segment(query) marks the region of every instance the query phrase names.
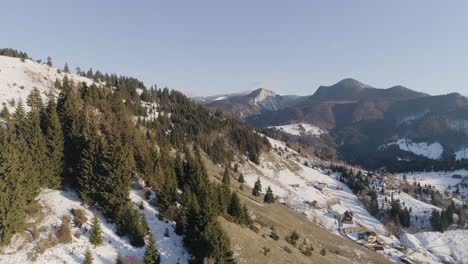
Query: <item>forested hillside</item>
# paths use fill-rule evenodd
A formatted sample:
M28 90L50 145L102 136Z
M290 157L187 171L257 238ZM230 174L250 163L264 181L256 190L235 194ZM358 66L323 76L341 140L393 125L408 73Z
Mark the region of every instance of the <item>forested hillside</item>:
M0 233L0 245L7 245L15 233L23 231L26 226L25 218L41 188L61 189L66 187L74 190L85 203L100 210L110 222L116 223L118 235L128 236L133 246L144 246L147 233L146 222L130 202L129 193L133 178L140 178L147 182L158 195L158 205L164 216L176 222L176 231L184 236L184 242L196 264L211 259L219 263L233 262L229 241L217 221L217 216L227 214L227 208L232 196L230 188L209 180L202 158L205 152L214 163L229 164L236 160L248 159L255 163L259 163L259 155L270 148L268 141L243 123L218 113L214 114L195 104L179 92L167 89L147 88L138 79L90 71L77 73L95 80L94 84L78 83L66 77L56 81L45 101L37 88L27 87L32 90L26 101L10 102L10 108L4 103L1 115L2 125L0 132ZM3 50L1 54L23 59L28 57L24 53ZM14 107L14 112L7 109Z

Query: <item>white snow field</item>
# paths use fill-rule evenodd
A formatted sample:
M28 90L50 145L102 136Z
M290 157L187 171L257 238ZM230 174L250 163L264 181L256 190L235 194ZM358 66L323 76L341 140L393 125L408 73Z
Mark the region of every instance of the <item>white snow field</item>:
M423 232L413 235L409 234L405 234L401 239L402 242L411 249L415 251L411 256L414 260L418 260L422 263L454 263L463 264L468 263L468 230L451 230L443 233L437 232Z
M441 171L421 172L417 172L403 173L397 174L394 176L403 179L403 175L406 175L406 178L409 183L414 183L412 182L420 183L422 187L427 184L433 186L437 189L442 190L446 189L450 186L454 186L462 180L457 175L464 177L464 176L468 176L468 170L457 170L455 171Z
M295 123L297 124L293 124L278 126L271 126L268 128L273 128L292 135L303 136L303 135L312 136L319 136L322 134L327 133L327 132L316 126L310 124L304 123Z
M125 258L135 258L140 260L144 257L145 247L140 248L136 248L131 245L126 237L119 237L115 232L115 225L106 222L105 218L99 215L103 234L104 245L95 247L90 244L89 239L89 232L85 232L79 237L73 236L73 242L68 244L58 244L50 248L46 249L44 253L38 255L35 261L28 257L28 253L32 252L40 240L48 239L48 233L43 231L38 239L34 241L25 243L18 251L0 255L0 264L37 263L57 264L70 263L82 263L85 251L90 248L94 259L93 263L114 264L118 253L119 253ZM142 211L146 216L149 228L154 235L157 242L157 246L161 257L161 263L188 263L188 254L183 245L181 237L174 233L174 228L172 223L166 223L158 220L157 214L158 210L147 203L142 197L142 191L131 190L130 197L133 203L137 206L143 201L144 207ZM80 200L74 192L69 191L43 190L38 197L38 201L46 209L46 214L44 219L38 228L52 227L52 230L61 223L62 216L69 215L73 220L70 209L84 209L88 219L87 223L82 229L72 225L72 234L81 233L86 229L89 230L94 212L88 208L85 208ZM164 234L166 227L169 231L169 237L165 237Z
M461 149L456 152L455 153L455 159L457 160L468 159L468 148L465 148Z
M416 155L424 156L425 157L436 160L441 158L443 151L443 147L440 143L436 142L430 144L425 142L418 142L420 143L413 142L409 139L400 139L395 142L389 143L380 148L392 145L398 145L398 147L402 150L413 153Z
M90 85L94 82L90 79L74 74L68 74L61 71L59 73L57 68L26 59L24 62L19 59L5 56L0 56L0 102L6 105L11 112L15 107L9 103L13 98L17 104L21 99L26 110L27 109L26 98L34 88L38 89L43 97L44 100L52 87L53 89L55 80L62 80L66 76L75 82L84 82Z

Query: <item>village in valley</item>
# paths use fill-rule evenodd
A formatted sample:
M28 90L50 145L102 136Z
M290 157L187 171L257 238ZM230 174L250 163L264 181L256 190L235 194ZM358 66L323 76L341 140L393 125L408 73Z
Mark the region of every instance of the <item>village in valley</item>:
M414 263L406 256L413 256L412 260L437 261L441 259L460 258L460 252L449 252L447 257L445 250L448 245L434 245L424 237L436 233L441 236L432 243L441 243L448 231L454 237L464 237L466 233L466 200L468 171L463 170L444 173L426 172L433 177L420 179L424 172L412 174L393 174L383 171L368 171L341 163L324 162L317 159L312 159L289 147L283 142L270 139L275 154L264 158L260 165L253 169L246 166L244 173L248 184L260 179L264 186L271 186L279 202L300 212L312 221L334 233L353 241L367 248L381 252L389 258L402 263ZM438 253L437 248L444 249ZM441 233L432 231L447 232ZM255 170L255 175L251 174Z

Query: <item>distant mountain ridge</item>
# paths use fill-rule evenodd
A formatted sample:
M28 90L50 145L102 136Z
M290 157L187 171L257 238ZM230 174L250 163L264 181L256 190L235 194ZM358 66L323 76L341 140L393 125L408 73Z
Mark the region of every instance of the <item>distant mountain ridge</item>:
M342 157L351 162L364 163L369 161L368 157L372 156L379 151L379 146L403 138L407 138L415 142L440 143L444 148L442 159L451 159L456 151L468 145L468 99L457 93L434 96L412 90L406 87L398 85L383 89L374 87L351 78L346 78L331 86L320 86L315 93L309 96L283 96L264 89L258 89L252 92L224 98L210 102L204 105L213 110L218 109L232 114L256 127L263 128L301 123L308 124L330 132L336 144L335 148ZM397 152L402 155L406 153Z

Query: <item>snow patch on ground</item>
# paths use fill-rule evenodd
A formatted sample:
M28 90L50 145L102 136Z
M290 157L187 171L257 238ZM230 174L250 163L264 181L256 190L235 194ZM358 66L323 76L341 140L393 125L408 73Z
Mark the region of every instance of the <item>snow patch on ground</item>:
M462 149L454 153L455 155L455 159L457 160L468 159L468 148L463 148L465 149Z
M28 243L18 251L11 254L0 256L0 264L33 263L64 264L62 263L82 263L85 251L89 248L93 255L94 263L111 264L115 263L118 252L125 257L135 257L141 260L144 255L145 247L137 248L131 246L127 238L116 235L114 224L107 223L104 217L99 214L103 234L104 242L102 246L93 247L89 241L89 232L85 232L78 238L74 236L71 244L59 244L46 250L43 254L39 255L36 261L34 262L28 258L28 252L31 252L37 244L37 240ZM188 263L188 254L183 245L182 238L174 233L174 227L172 223L166 223L158 220L158 210L150 205L144 200L142 191L131 191L130 196L133 203L137 206L142 202L144 205L142 212L146 216L149 228L156 238L158 249L161 256L161 263ZM38 201L47 210L46 217L39 227L53 227L52 229L60 225L63 216L68 215L72 218L70 209L84 209L88 218L85 228L89 231L91 220L93 215L93 211L83 206L81 201L74 192L69 191L43 190L38 197ZM84 227L80 228L72 226L72 234L84 232ZM47 239L48 234L44 231L39 239ZM163 237L166 227L169 231L169 238Z
M310 136L319 136L322 134L327 133L327 132L316 126L310 124L304 123L296 123L298 124L293 124L278 126L271 126L268 128L273 128L284 132L292 135L303 136L305 135Z
M464 176L468 176L468 170L457 170L455 171L448 171L446 172L442 171L422 172L418 172L402 173L394 175L396 177L402 179L405 174L406 178L409 183L417 182L421 184L421 186L428 185L434 186L437 190L445 190L450 186L454 186L461 181ZM461 178L452 176L457 175L463 176Z
M62 81L65 76L77 83L85 82L86 84L91 85L95 81L75 74L68 74L61 71L59 73L57 68L51 67L45 64L38 63L27 59L23 62L18 58L14 58L5 56L0 56L0 103L6 105L9 111L13 112L16 107L9 103L13 98L17 104L20 99L23 103L25 109L29 109L26 103L26 98L34 88L37 88L40 92L44 100L46 99L50 89L54 87L54 83L57 79Z
M402 240L408 247L419 252L424 256L435 257L438 261L446 263L468 263L468 230L451 230L443 233L437 232L423 232L412 235L406 233ZM424 262L427 263L435 263L433 262Z
M432 159L440 159L442 155L443 151L443 147L440 143L436 142L431 144L424 142L415 143L408 139L400 139L395 142L390 143L384 146L397 145L402 150L409 152Z

